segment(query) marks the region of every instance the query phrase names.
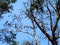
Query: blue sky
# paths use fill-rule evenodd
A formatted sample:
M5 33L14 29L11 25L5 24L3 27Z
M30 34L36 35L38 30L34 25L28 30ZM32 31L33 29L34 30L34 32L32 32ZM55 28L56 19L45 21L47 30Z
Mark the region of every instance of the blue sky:
M8 16L12 15L11 16L14 14L19 15L21 13L19 11L22 9L24 9L23 4L23 2L26 2L28 0L17 0L17 2L10 5L13 5L13 9L14 9L12 12L12 13L1 14L3 15L3 19L0 19L0 29L4 28L4 26L3 26L6 21L11 21L12 19L13 18ZM30 40L30 41L35 39L33 37L23 33L18 33L16 37L18 38L16 39L18 43L19 42L22 43L22 41L26 40ZM25 22L29 20L24 19L23 21L22 19L22 23L24 21L24 25L25 24L27 23L27 26L28 25L32 23L29 23ZM8 44L4 43L0 42L0 45L6 45ZM19 43L19 45L20 45L20 44Z
M26 0L17 0L17 2L12 4L13 5L13 9L15 9L10 13L3 14L4 18L2 19L0 19L0 29L4 28L3 25L7 20L10 21L12 21L13 17L9 17L11 15L12 16L13 14L20 15L20 12L22 8L24 10L25 9L23 3L24 2L28 1ZM18 44L21 45L21 43L25 40L29 40L30 41L35 39L31 36L27 34L23 33L18 33L16 37L17 37L16 41L17 39L17 42L21 42ZM39 36L41 35L42 36L43 35L42 32L37 28L36 34L37 32L37 38L38 38L41 45L48 45L48 40L47 39L43 39ZM30 21L31 20L23 19L22 22L24 25L32 25ZM2 44L2 42L0 42L0 45L6 45L6 43ZM51 32L48 33L51 34ZM23 16L22 18L24 18ZM44 37L45 36L43 36L43 37Z
M13 13L9 13L3 14L4 18L0 20L0 29L4 28L3 27L3 25L7 20L10 21L13 19L11 17L7 17L14 14L19 15L20 14L20 10L23 9L24 9L23 1L24 2L28 1L26 0L17 0L17 2L13 4L11 5L13 5L13 9L15 9L11 12ZM30 40L30 41L35 39L31 36L27 34L22 33L18 33L16 37L18 38L16 39L18 43L19 42L21 43L18 45L22 45L20 44L25 40ZM37 37L39 40L41 45L47 45L48 44L47 41L49 40L43 39L43 40L38 38L39 35L41 35L42 37L43 33L42 35L40 34L42 33L38 28L37 31ZM24 19L22 21L24 25L31 25L31 24L30 20ZM2 44L0 41L0 45L6 45L6 43ZM39 33L38 34L38 32L39 32ZM40 32L41 32L41 33L40 33Z

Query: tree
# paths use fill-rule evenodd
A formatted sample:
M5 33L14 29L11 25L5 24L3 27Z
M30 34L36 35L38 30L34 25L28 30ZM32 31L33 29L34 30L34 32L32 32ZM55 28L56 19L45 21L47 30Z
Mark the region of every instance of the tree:
M46 36L47 39L51 42L52 45L58 45L58 40L60 38L60 32L59 32L60 28L59 28L59 24L58 24L60 19L60 3L59 3L60 2L59 0L57 1L56 0L53 0L53 1L50 0L39 0L37 1L37 0L34 0L34 2L32 2L32 4L28 5L28 2L27 3L24 3L24 5L26 9L25 11L21 11L24 12L24 14L26 17L29 17L27 19L30 19L30 21L33 24L30 26L28 25L28 26L24 25L21 23L21 19L20 16L14 15L13 21L9 23L7 22L7 26L9 26L7 27L8 28L8 27L12 27L16 29L16 32L22 32L28 34L34 37L36 43L36 45L40 45L40 43L36 35L36 32L38 27L40 31L42 31L42 33ZM29 33L28 31L26 32L23 31L23 29L27 28L29 30L29 28L32 29L35 32L32 34ZM19 22L18 23L15 23L15 24L13 23L16 18ZM47 32L50 31L52 34L51 35ZM43 8L41 9L41 7L40 6L42 6ZM43 1L42 3L41 1ZM54 2L53 4L52 2ZM27 6L25 4L27 4ZM53 5L55 5L53 6ZM13 25L15 25L13 26ZM29 6L29 7L28 7ZM42 11L43 10L43 11ZM24 18L25 19L25 18Z
M10 12L9 8L10 9L12 9L12 5L9 4L14 3L17 1L15 0L0 0L0 18L2 13L3 15L5 11L6 12ZM10 5L10 6L9 7L9 5Z
M25 41L23 41L22 45L33 45L33 42Z
M36 15L34 15L34 11L35 9L34 8L36 8L37 10L40 10L35 7L34 7L36 5L36 3L34 4L34 2L33 2L33 6L30 6L30 9L26 9L26 12L28 12L28 13L25 13L31 19L31 21L33 21L35 23L35 27L37 25L38 28L39 28L39 30L41 30L43 33L48 39L52 43L52 45L58 45L58 40L60 38L60 36L59 36L60 34L57 31L58 31L58 23L60 19L60 3L59 4L60 0L57 1L57 0L55 4L57 4L57 5L55 5L56 7L53 6L52 2L50 0L43 1L47 3L43 3L45 6L44 7L46 7L48 14L46 13L46 10L43 11L44 13L42 13L42 15L41 15L41 10L40 12L39 15L36 14ZM47 31L48 30L51 31L52 35L49 35ZM51 9L49 8L49 5L51 6L51 8L53 8L55 10L51 11ZM37 5L39 5L39 6L37 6L38 8L41 5L37 4ZM56 13L55 15L53 15L53 12ZM33 7L33 9L31 10L31 8ZM49 23L46 22L49 21ZM37 11L35 13L37 13ZM46 14L44 14L45 12ZM42 16L42 18L40 16ZM56 18L54 18L56 16ZM55 20L55 22L53 20ZM48 4L50 4L48 5ZM44 17L44 16L46 16ZM45 19L47 19L45 20ZM46 21L46 20L48 20ZM53 24L53 23L55 23ZM38 2L37 2L38 3ZM57 7L57 8L56 7ZM56 9L55 9L56 8ZM34 9L34 10L33 9ZM56 15L57 14L57 15ZM39 18L38 17L39 17ZM49 26L49 27L48 27Z
M14 39L16 39L16 34L11 31L7 31L7 29L5 27L4 29L0 29L0 41L8 43L8 44L16 42L15 41ZM12 6L8 6L12 3L15 3L17 1L15 0L0 0L0 19L3 13L4 15L4 12L10 12L9 9L11 9ZM8 35L7 36L7 34L8 34Z

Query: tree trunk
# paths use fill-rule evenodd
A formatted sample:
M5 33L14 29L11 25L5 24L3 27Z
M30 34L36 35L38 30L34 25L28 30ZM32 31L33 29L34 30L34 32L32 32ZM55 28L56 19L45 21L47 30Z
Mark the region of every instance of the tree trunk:
M59 45L56 43L58 42L54 40L52 43L52 45Z
M53 31L52 35L53 39L52 37L52 45L58 45L57 39L56 39L55 35L55 31L53 29L52 33Z

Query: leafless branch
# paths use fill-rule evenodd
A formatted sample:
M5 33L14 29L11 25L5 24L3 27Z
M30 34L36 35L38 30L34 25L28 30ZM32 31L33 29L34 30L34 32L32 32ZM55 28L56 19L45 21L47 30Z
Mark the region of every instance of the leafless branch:
M57 12L57 11L50 1L49 2L50 4L53 9Z
M51 12L48 6L49 5L46 6L50 14L50 21L51 29L51 31L53 26L52 25L52 17Z

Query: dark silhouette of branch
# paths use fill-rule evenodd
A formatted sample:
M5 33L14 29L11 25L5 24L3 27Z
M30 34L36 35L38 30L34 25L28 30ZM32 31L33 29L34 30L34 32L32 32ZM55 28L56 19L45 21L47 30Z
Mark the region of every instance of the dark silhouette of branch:
M57 12L57 11L50 1L49 2L49 3L53 9Z
M51 31L52 29L52 19L51 12L48 6L46 6L50 14L50 19Z
M42 29L39 23L38 23L36 19L34 20L37 25L39 28L48 39L52 42L52 39L50 35L48 34L47 33L43 28Z

